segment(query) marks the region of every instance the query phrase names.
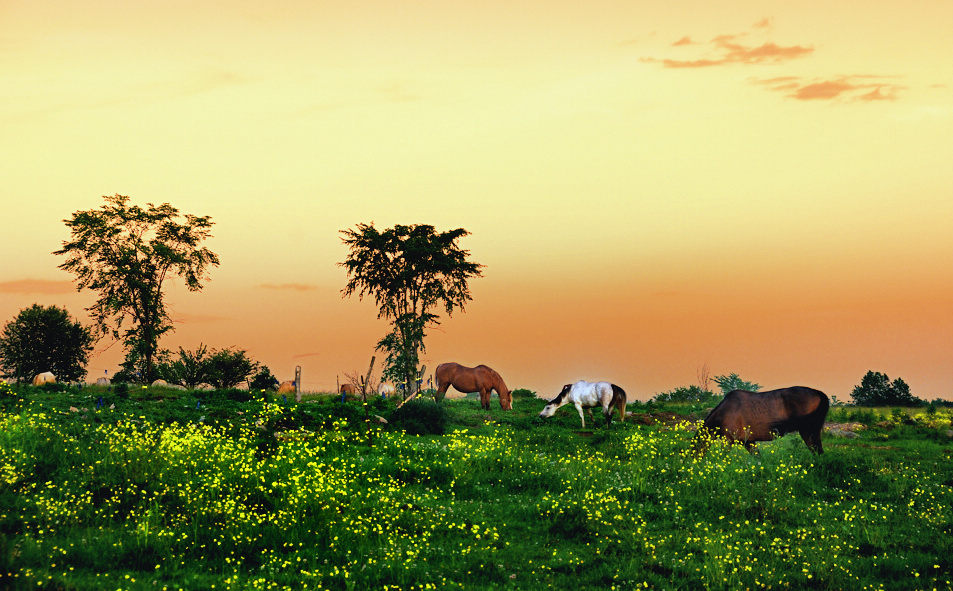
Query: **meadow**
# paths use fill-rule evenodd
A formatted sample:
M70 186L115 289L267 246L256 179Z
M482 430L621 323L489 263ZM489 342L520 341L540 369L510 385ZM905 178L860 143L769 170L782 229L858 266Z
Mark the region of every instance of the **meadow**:
M264 392L185 392L155 388L40 388L0 386L0 587L19 589L538 589L542 588L667 589L949 589L953 584L953 429L949 408L917 415L886 409L833 408L829 420L855 423L851 430L824 434L825 454L813 455L796 435L757 445L756 454L715 441L703 456L692 451L696 422L707 410L697 405L630 404L631 420L581 431L576 411L566 407L545 422L535 418L545 401L518 397L511 412L481 410L477 399L446 400L421 424L395 412L394 400L346 401L325 395L299 404ZM413 434L437 426L443 434Z

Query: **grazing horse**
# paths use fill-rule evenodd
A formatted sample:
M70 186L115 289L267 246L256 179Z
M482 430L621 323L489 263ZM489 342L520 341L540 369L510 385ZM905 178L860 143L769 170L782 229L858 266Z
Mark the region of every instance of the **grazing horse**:
M820 436L829 407L829 399L823 392L807 387L790 387L764 392L754 392L735 390L726 394L721 402L709 413L704 422L704 426L732 442L742 442L749 450L754 442L771 440L776 436L797 431L809 448L819 454L823 452Z
M436 398L441 401L450 386L463 393L479 392L480 396L481 406L484 410L489 410L491 391L496 390L502 410L512 410L512 399L510 391L499 374L485 364L472 368L452 362L440 364L435 371L435 376L438 388Z
M568 403L572 403L576 407L582 422L582 428L586 428L583 408L601 406L606 419L606 427L611 423L613 406L617 409L620 417L620 421L624 421L626 404L626 394L623 389L616 385L608 382L589 382L580 380L573 384L566 384L557 396L547 403L538 416L544 418L552 416L558 408Z

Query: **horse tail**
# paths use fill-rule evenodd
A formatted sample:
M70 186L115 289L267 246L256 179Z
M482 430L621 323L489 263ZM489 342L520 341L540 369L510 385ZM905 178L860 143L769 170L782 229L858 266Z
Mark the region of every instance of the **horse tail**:
M624 422L626 405L627 401L627 396L624 390L620 387L614 384L610 384L613 392L612 404L618 409L620 420L620 422Z

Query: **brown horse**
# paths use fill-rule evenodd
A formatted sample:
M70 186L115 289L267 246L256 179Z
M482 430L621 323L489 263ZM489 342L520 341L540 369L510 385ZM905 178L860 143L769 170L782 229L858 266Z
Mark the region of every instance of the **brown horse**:
M704 422L704 426L732 442L741 442L750 450L753 442L773 440L775 434L780 435L797 431L809 448L819 454L823 452L820 436L829 407L829 398L822 392L808 387L791 387L766 392L732 391L725 395L722 401L709 413Z
M502 410L512 410L512 399L511 394L500 375L493 369L485 365L480 365L474 368L467 367L453 362L440 364L434 372L438 388L436 399L441 400L450 386L463 393L480 392L481 407L485 410L489 410L491 391L496 390Z

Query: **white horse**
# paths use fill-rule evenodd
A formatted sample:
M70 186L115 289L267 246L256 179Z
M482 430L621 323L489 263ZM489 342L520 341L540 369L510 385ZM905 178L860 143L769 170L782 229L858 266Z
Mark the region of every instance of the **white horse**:
M557 396L549 401L538 416L542 418L551 417L558 408L568 403L572 403L576 407L582 422L582 428L585 428L585 419L583 409L592 407L601 406L605 415L607 427L611 422L612 408L615 407L619 411L620 420L624 422L626 402L626 394L623 389L616 385L608 382L589 382L580 380L573 384L566 384Z

